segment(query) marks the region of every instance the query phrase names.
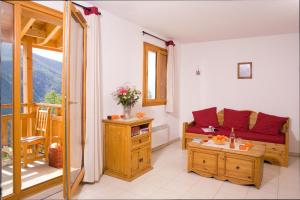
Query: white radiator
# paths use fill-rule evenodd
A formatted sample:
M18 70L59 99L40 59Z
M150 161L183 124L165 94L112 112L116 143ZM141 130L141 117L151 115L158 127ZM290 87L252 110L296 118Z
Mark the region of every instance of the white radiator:
M161 145L166 144L169 142L169 126L167 124L163 124L165 125L156 126L152 128L152 149Z

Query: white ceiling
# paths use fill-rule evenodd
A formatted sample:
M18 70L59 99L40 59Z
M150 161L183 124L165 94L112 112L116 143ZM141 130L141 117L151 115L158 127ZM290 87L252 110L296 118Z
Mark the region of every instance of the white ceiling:
M158 34L164 37L182 42L194 42L229 39L234 38L250 37L299 32L299 0L246 0L244 1L96 1L92 3L112 13L118 16L126 19Z

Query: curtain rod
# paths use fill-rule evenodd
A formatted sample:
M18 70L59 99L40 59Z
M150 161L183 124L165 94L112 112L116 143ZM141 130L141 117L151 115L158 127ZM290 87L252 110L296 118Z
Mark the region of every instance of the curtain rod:
M74 2L71 2L74 4L84 9L92 10L91 9L91 8L86 7ZM98 15L102 15L101 12L98 12Z
M144 31L142 31L143 35L145 35L145 34L160 40L166 43L167 42L169 42L165 40L156 36L151 34Z

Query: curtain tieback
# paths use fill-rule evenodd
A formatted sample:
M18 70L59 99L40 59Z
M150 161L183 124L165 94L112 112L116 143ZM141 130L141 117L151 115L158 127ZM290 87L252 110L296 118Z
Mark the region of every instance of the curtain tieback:
M171 46L169 45L175 46L175 45L174 41L170 40L171 41L166 41L166 46Z
M95 14L96 15L100 15L100 14L97 7L86 7L88 8L83 8L84 10L84 14L87 15Z

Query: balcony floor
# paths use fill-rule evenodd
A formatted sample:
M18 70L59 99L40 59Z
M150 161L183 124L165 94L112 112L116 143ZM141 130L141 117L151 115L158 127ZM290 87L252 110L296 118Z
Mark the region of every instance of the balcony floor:
M42 160L37 160L39 161L34 161L33 163L29 163L27 168L21 168L21 171L22 189L28 188L29 187L46 181L57 177L62 175L62 169L58 169L50 166ZM3 167L2 168L2 182L3 196L5 196L12 193L13 189L12 187L13 185L13 167L12 165L8 165Z

